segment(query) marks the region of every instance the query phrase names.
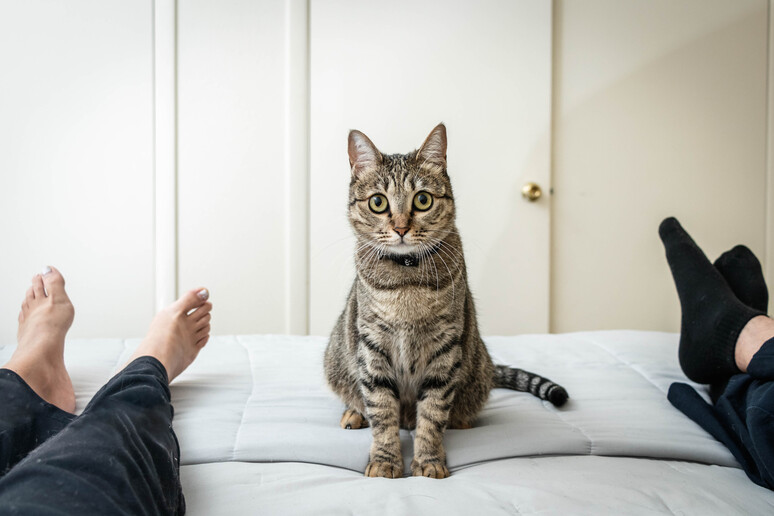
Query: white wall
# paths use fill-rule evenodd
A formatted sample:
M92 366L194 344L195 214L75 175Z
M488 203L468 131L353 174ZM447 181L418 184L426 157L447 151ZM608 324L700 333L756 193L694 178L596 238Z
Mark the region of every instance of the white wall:
M213 333L283 333L286 328L286 270L291 260L285 245L285 215L288 201L285 179L286 112L285 3L281 0L265 1L231 0L225 1L196 0L178 3L178 283L180 290L206 284L219 308L213 315Z
M119 0L24 1L0 0L0 243L0 343L14 340L17 310L30 276L48 263L62 268L78 312L72 336L140 336L159 303L190 287L207 285L217 305L212 325L215 333L306 332L312 319L310 227L316 223L311 195L309 127L313 127L309 67L315 60L313 17L307 0L149 1ZM767 131L768 3L762 0L738 2L691 0L671 1L557 0L554 4L553 128L541 146L553 145L553 194L541 207L551 218L550 293L552 331L615 327L675 330L678 324L677 301L655 230L661 218L672 213L681 218L712 257L742 241L774 266L772 250L774 181L766 182ZM499 288L518 296L535 296L518 285L486 283L503 265L483 254L471 272L477 298L495 299ZM433 112L432 124L442 119L468 145L486 132ZM405 138L384 150L409 150L431 129L422 121L405 128ZM459 223L470 235L487 217L483 209ZM486 61L495 72L512 65L504 51ZM516 191L500 189L505 202L523 202ZM515 171L511 186L522 183L524 167ZM508 227L533 226L526 215ZM344 28L334 35L346 43L350 33ZM381 80L407 81L399 72ZM336 312L340 299L336 297L325 310ZM518 266L518 275L533 274L530 268ZM464 198L477 184L466 183ZM328 333L322 322L313 332Z
M142 336L154 311L154 251L152 3L109 0L62 2L35 0L20 2L0 1L0 243L0 343L14 342L19 308L31 277L49 263L66 272L70 294L77 307L72 334L83 336Z
M335 0L311 5L310 128L310 330L316 334L328 334L342 310L355 274L352 257L355 240L346 216L349 178L346 135L351 128L365 132L383 153L405 153L419 147L436 123L446 122L448 138L448 170L454 192L457 220L481 329L488 334L541 333L548 332L549 235L550 199L527 203L519 194L525 181L536 181L546 186L550 180L551 50L551 3L526 0L447 1L441 5L433 0L405 0L373 4L355 0ZM449 253L442 265L454 269L456 257ZM427 270L427 282L432 285L433 270Z

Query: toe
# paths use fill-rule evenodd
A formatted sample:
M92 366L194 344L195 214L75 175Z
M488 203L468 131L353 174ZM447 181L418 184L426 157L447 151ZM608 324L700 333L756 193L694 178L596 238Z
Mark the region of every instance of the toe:
M193 310L198 308L205 304L205 303L209 297L209 291L204 288L189 290L189 291L178 299L175 303L176 308L183 313L187 314Z
M693 239L687 231L685 230L677 219L673 217L669 217L662 222L659 227L659 235L665 246L672 246L686 244L694 246L696 245Z
M211 314L207 313L197 321L194 322L194 327L197 332L201 330L203 328L210 325L209 324L211 319Z
M668 217L661 222L658 229L662 240L672 234L676 232L684 232L679 222L676 218L672 217Z
M25 297L25 303L28 305L35 300L35 296L33 287L31 285L27 291Z
M208 323L207 323L196 331L196 334L197 338L201 338L205 335L209 335L211 328L210 324Z
M743 245L737 245L729 251L727 253L734 257L736 261L747 266L757 266L757 268L760 268L760 262L752 251L747 247Z
M39 274L32 278L32 286L35 298L42 298L46 296L43 283L42 276Z
M47 266L44 269L40 277L47 293L50 296L55 295L53 296L64 294L65 280L61 273L53 267Z
M206 302L201 306L195 309L195 311L189 314L189 318L193 321L197 322L205 317L209 316L212 309L212 305L210 302Z
M208 334L196 341L196 346L200 348L204 346L208 341L210 337L209 334Z
M714 263L715 266L720 269L724 269L730 267L747 267L759 262L750 249L743 245L738 245L720 255Z

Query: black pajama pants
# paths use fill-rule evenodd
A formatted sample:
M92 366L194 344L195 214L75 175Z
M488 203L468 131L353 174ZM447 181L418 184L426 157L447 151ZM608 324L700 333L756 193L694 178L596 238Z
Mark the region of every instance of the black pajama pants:
M729 449L752 481L774 491L774 337L766 342L751 360L746 374L737 374L730 379L724 391L713 405L709 404L689 385L682 383L673 383L669 389L668 398L670 402Z
M0 368L0 513L32 515L109 515L184 514L185 506L179 478L179 445L172 427L173 412L166 370L159 361L151 357L140 357L111 379L92 399L81 415L77 416L63 411L43 400L13 371Z

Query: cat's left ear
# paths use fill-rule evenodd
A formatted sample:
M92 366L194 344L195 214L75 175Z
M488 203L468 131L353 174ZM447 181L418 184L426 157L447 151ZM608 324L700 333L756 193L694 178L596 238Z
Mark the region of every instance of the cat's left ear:
M446 156L447 144L446 129L444 124L440 123L433 129L417 152L417 160L420 165L430 165L439 167L444 171L446 168Z

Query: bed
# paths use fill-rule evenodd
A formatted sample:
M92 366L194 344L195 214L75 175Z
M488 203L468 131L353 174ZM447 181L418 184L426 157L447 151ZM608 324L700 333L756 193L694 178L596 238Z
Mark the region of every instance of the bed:
M325 387L321 359L327 338L282 336L214 336L194 364L172 384L175 424L181 447L181 474L189 515L248 514L445 514L699 514L774 514L774 493L750 482L727 449L669 404L665 396L671 381L685 381L676 360L676 334L635 331L607 331L551 335L532 335L485 338L494 361L537 371L566 386L572 399L560 409L529 394L496 389L472 430L447 430L445 440L451 477L441 480L408 477L396 480L363 478L371 439L370 430L343 430L337 425L344 405ZM130 355L139 340L75 340L68 340L65 358L76 388L78 411ZM401 430L405 464L411 463L413 433ZM0 360L6 360L14 348L0 348Z

